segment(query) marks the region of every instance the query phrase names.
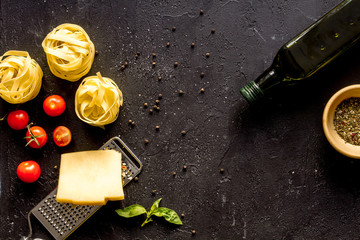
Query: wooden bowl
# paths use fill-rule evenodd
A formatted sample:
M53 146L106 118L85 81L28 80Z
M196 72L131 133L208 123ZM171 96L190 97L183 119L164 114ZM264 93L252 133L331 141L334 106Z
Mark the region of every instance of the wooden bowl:
M360 97L360 84L355 84L357 85L352 85L344 88L340 90L332 96L326 105L323 113L323 117L322 121L323 125L323 129L326 137L330 144L340 153L348 157L356 159L360 159L360 146L358 146L345 142L335 130L334 121L335 110L338 105L344 100L353 97Z

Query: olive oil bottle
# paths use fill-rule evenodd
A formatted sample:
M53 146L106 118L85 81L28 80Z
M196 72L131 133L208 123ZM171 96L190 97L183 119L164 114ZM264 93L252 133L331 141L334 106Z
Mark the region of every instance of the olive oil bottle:
M261 99L264 95L268 95L276 86L290 84L294 84L310 76L345 51L355 44L360 37L360 0L345 0L313 24L283 46L278 52L270 67L254 81L250 82L240 90L241 93L249 103L253 103Z

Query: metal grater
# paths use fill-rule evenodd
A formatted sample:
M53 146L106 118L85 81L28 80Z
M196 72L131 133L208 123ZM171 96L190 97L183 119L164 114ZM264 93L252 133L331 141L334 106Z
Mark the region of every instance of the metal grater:
M31 212L51 234L56 240L61 240L66 238L90 217L102 206L100 205L75 205L67 203L60 203L56 201L57 187L36 206L31 211ZM99 149L113 149L122 153L123 185L126 186L135 176L139 174L143 166L141 162L119 137L113 137Z

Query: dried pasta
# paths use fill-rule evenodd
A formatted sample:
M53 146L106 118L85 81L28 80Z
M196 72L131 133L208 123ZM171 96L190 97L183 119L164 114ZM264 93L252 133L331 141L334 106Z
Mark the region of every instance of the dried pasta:
M0 57L0 94L1 98L8 102L13 104L17 104L24 103L35 98L38 94L42 85L42 81L43 73L39 65L35 60L31 58L28 52L24 51L18 51L12 50L7 52Z
M89 72L93 62L95 54L95 49L94 45L85 31L78 25L66 23L57 27L50 32L42 42L42 46L46 54L49 67L52 73L59 78L74 82L78 80Z
M104 77L103 78L98 71L97 76L91 76L84 79L80 85L76 92L75 99L75 111L78 117L83 121L93 126L102 127L113 122L117 119L119 113L119 109L123 102L123 97L122 93L114 81L108 78Z

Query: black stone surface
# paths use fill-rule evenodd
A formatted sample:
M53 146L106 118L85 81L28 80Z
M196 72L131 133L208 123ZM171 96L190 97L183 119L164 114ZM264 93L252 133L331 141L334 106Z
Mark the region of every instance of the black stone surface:
M53 167L59 165L61 153L97 149L111 137L119 135L134 151L145 165L138 182L131 182L125 189L126 196L124 202L110 202L71 235L69 239L305 239L358 239L360 212L360 162L343 157L331 147L323 134L321 122L323 108L330 97L343 87L360 82L360 47L357 46L314 76L303 86L280 92L261 105L241 113L245 103L240 94L239 89L264 71L270 64L279 47L339 3L341 0L195 1L15 1L1 0L0 5L0 54L12 49L27 51L41 66L44 73L42 91L33 101L20 105L12 105L0 100L0 116L16 109L24 109L29 113L31 121L47 130L49 138L57 125L67 125L73 132L73 142L66 148L57 148L51 139L42 150L34 150L24 146L25 131L15 132L8 127L6 122L0 122L1 135L0 146L0 239L17 239L28 234L26 214L57 185L58 171ZM74 113L74 95L80 81L74 83L56 78L49 70L41 44L47 33L57 26L67 22L78 24L87 31L98 53L88 77L98 72L116 81L124 95L125 101L117 121L104 130L82 123ZM162 221L155 221L141 228L141 218L127 220L116 216L115 209L137 203L149 207L159 197L163 198L161 205L173 209L179 214L184 213L183 226L177 227ZM31 159L39 162L43 173L37 183L25 184L16 177L16 167L22 161ZM46 116L42 109L42 101L51 94L58 94L66 98L67 108L62 116L54 118ZM51 239L45 228L33 217L34 238ZM163 96L159 105L161 110L150 115L149 110L143 108L144 101L153 106L160 92ZM129 65L123 72L120 66L127 60ZM128 123L129 118L137 123L133 129ZM144 145L144 139L148 139L150 144ZM135 59L136 51L142 53ZM156 125L160 125L160 131L155 130ZM174 62L178 62L178 67L174 69ZM179 97L178 90L185 92ZM188 171L182 171L185 164Z

